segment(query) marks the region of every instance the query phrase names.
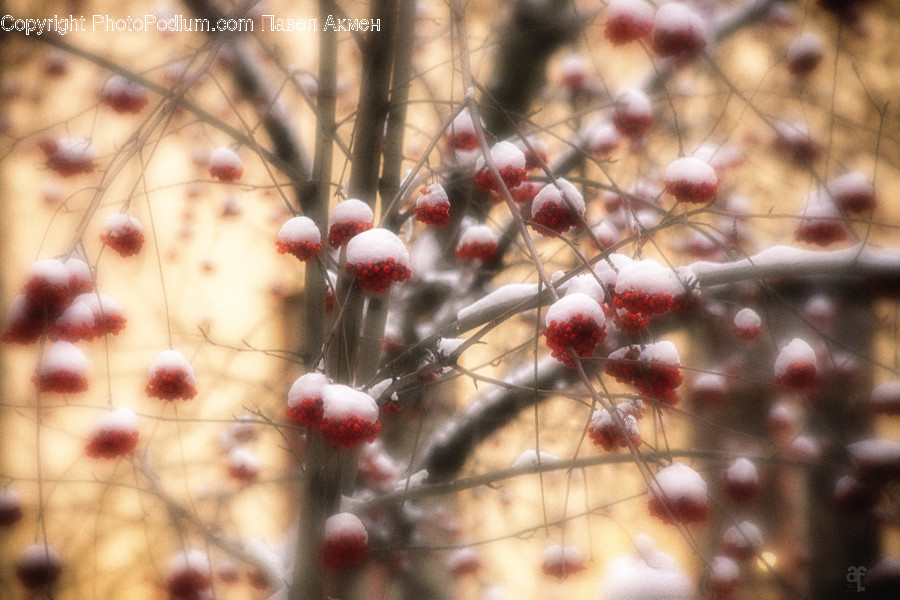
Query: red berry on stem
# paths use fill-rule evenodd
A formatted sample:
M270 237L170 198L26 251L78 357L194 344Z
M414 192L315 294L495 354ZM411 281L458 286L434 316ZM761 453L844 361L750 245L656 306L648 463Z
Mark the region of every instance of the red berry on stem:
M223 182L234 182L240 179L244 170L243 162L236 152L225 146L221 146L213 151L210 155L208 161L208 167L210 175Z
M414 209L414 213L417 220L423 223L438 227L442 227L448 224L450 220L450 204L448 196L442 185L438 182L426 187L423 187L421 191L422 195L417 199Z
M336 206L329 219L328 243L334 250L346 244L355 236L372 228L374 223L374 215L372 209L363 201L351 198L341 202Z
M378 420L379 412L376 402L370 395L345 385L331 384L326 387L323 396L323 413L320 427L326 440L335 445L347 448L353 448L365 442L371 443L375 438L381 426Z
M42 590L51 586L56 583L62 572L62 559L56 550L44 544L36 543L26 547L17 559L15 568L16 576L25 588L32 591Z
M325 520L322 550L322 559L325 566L332 571L340 571L356 567L364 561L368 554L368 534L365 527L359 518L351 513L344 512L333 515Z
M665 172L664 180L666 191L675 197L678 202L705 204L713 200L718 192L718 179L714 169L706 162L696 157L682 157L669 164Z
M183 355L175 350L166 350L159 355L150 366L149 379L145 389L148 396L171 401L178 399L189 400L197 394L195 374L192 367Z
M548 237L562 234L581 225L585 209L584 198L574 185L564 179L560 178L542 188L532 203L532 228L542 235Z
M655 53L662 57L684 58L693 56L704 50L709 42L709 33L703 17L686 5L679 2L669 2L659 7L655 13L652 29L650 33L651 45Z
M648 505L651 514L666 523L671 524L677 521L686 524L706 521L708 512L707 484L697 472L684 464L676 462L664 468L657 473L650 484L650 499Z
M138 254L142 248L145 240L143 233L143 227L138 219L124 214L111 214L104 220L103 231L100 237L102 243L115 251L122 257L128 257Z
M547 325L544 335L554 357L570 368L575 368L576 357L585 358L592 356L597 345L603 343L606 335L605 316L600 304L586 294L578 292L570 293L557 301L548 309L545 320Z
M358 283L363 290L374 293L383 293L388 291L392 283L406 281L412 276L409 268L410 256L400 238L386 229L377 228L365 231L352 238L347 245L345 269Z
M318 227L310 218L303 216L298 216L290 219L281 226L276 243L277 251L281 254L289 253L303 262L307 262L313 259L322 248L321 234Z
M41 392L51 392L67 394L87 391L88 385L86 375L88 367L88 361L84 354L72 343L64 341L56 341L45 352L39 368L37 379L37 384Z
M487 225L477 224L479 225L471 225L463 229L458 242L456 252L457 258L464 261L471 261L478 260L486 263L491 261L495 258L497 250L497 234Z
M288 393L287 400L287 415L291 420L309 427L316 428L320 427L323 411L323 397L326 388L329 384L326 375L319 373L308 373L301 376L294 381Z
M612 44L617 46L642 39L647 37L652 29L654 17L654 8L643 0L610 0L606 10L606 20L604 28L604 35Z
M88 443L85 449L87 455L92 458L111 459L128 454L135 448L139 440L138 423L137 416L130 409L122 407L105 414L96 420L91 430Z

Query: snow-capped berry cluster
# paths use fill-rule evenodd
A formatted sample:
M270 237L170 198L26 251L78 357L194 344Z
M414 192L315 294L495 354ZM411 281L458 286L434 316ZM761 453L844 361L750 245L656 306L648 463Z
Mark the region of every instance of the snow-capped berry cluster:
M758 526L749 521L743 521L731 526L724 531L721 542L721 553L738 562L743 562L756 556L763 545L763 536Z
M475 151L478 147L478 142L473 121L471 116L467 109L457 115L454 119L447 134L446 139L448 147L458 152L470 152Z
M656 10L650 35L651 46L656 54L663 57L685 58L690 57L704 50L709 42L709 33L704 18L686 5L679 2L670 2L662 5Z
M94 423L89 434L89 440L85 448L86 455L93 458L113 459L130 453L136 446L139 440L138 419L134 412L127 408L121 407L99 417Z
M25 547L15 564L16 577L25 588L32 591L43 590L55 584L62 573L63 563L60 554L53 548L43 543L35 543Z
M635 553L618 557L609 563L606 573L600 585L600 598L612 600L662 599L671 600L685 600L696 596L695 586L689 577L679 565L675 558L657 549L652 539L645 535L639 535L634 538Z
M650 33L653 26L654 14L654 8L643 0L610 0L606 10L606 19L604 29L604 36L614 45L620 45L646 38Z
M682 157L669 164L665 172L664 181L666 191L675 197L678 202L696 203L700 204L712 201L718 193L718 179L714 169L705 161L695 157Z
M733 322L732 332L738 338L744 340L753 340L763 333L761 317L751 308L744 308L736 313Z
M585 569L585 561L581 551L578 547L569 545L564 546L556 544L546 547L542 554L541 571L546 575L561 580L571 575L577 574Z
M750 460L744 457L739 457L733 461L723 473L722 491L733 502L739 504L747 503L758 495L760 486L757 468Z
M802 390L807 390L816 386L818 379L817 358L814 350L808 343L799 338L795 338L782 348L776 358L774 366L775 375L774 384Z
M364 442L372 442L380 429L379 410L376 402L369 394L341 384L331 384L326 386L323 395L323 409L320 428L326 440L332 444L346 448L352 448Z
M642 346L627 346L610 353L604 367L606 373L621 382L633 385L641 395L673 405L679 401L677 391L682 382L680 367L680 359L676 347L672 342L664 340Z
M416 201L414 208L414 213L417 220L423 223L438 227L442 227L448 224L450 219L450 203L449 198L443 186L439 183L434 183L421 189L421 195Z
M871 391L867 405L869 409L876 414L891 415L900 415L900 380L895 379L884 382L877 385Z
M827 195L823 190L816 190L809 195L801 218L796 226L795 235L798 240L807 242L824 247L848 239L851 233L844 217L832 198Z
M327 518L324 525L324 533L321 552L323 564L332 571L340 571L352 568L361 564L368 555L368 534L364 525L360 519L352 513L342 512L333 515Z
M321 232L313 220L304 216L296 216L285 222L280 229L277 238L276 247L279 254L291 254L304 263L313 259L322 248Z
M165 350L152 363L149 370L149 378L145 388L147 395L151 397L172 401L176 399L182 399L187 400L193 398L197 394L195 374L190 364L182 354L175 350Z
M247 483L251 483L257 479L261 468L260 461L256 454L252 451L244 447L235 447L229 451L227 459L227 470L230 477L240 482Z
M40 141L40 147L45 156L47 167L64 177L68 177L83 173L92 173L97 166L96 159L96 151L91 144L90 140L77 138L65 138L47 137Z
M239 155L233 150L224 145L215 149L210 155L208 161L208 169L211 176L223 182L233 182L240 179L244 170L244 165Z
M858 213L872 210L875 206L876 200L873 185L863 174L857 171L852 171L843 174L829 181L826 188L837 206L842 210L848 213Z
M117 212L106 217L103 224L103 231L100 237L102 243L124 257L134 256L140 252L144 244L143 226L137 218Z
M288 393L287 400L287 415L293 421L314 428L320 427L323 413L323 400L325 389L329 384L328 378L323 374L313 372L302 375L294 381Z
M140 84L130 80L121 75L116 74L110 77L103 86L100 93L100 99L102 103L108 106L117 113L128 113L135 114L141 111L149 102L147 89Z
M531 220L533 229L544 236L550 237L564 233L581 225L585 211L585 203L582 194L567 180L560 178L540 189L532 204L532 211Z
M674 271L664 267L652 259L629 262L619 269L615 284L615 292L612 299L616 307L644 317L649 317L671 311L683 305L685 301L685 287Z
M687 523L705 522L708 514L707 485L698 472L683 464L676 462L657 472L650 484L650 498L648 504L650 514L669 524L676 522Z
M355 236L348 242L344 267L348 274L355 278L362 289L374 293L385 293L392 283L407 281L411 276L409 253L400 238L387 229L375 228L363 232Z
M599 408L593 413L588 430L588 435L595 445L600 445L605 451L612 451L619 447L625 448L630 446L636 448L641 445L640 433L638 421L643 415L639 401L624 401L615 405L614 409L617 414L616 419L607 408Z
M513 143L506 141L502 141L495 144L490 151L491 160L499 173L505 186L509 189L517 187L526 179L527 175L525 154ZM500 190L500 186L486 165L483 157L479 157L475 165L476 174L475 179L477 185L482 189L496 192Z
M792 40L787 49L786 56L786 61L789 72L793 75L800 77L805 76L814 71L824 57L823 45L820 37L816 34L809 31L801 33Z
M351 198L338 203L329 218L329 227L327 240L332 249L336 249L348 243L355 236L374 227L374 214L371 208L364 202L357 199Z
M606 336L605 317L603 310L598 302L586 294L580 292L570 293L554 303L548 310L546 316L547 327L544 333L548 347L555 358L570 368L574 368L577 358L588 358L592 356L596 347L604 341Z
M170 600L198 600L212 596L212 572L209 557L200 550L190 549L179 553L171 560L165 580L165 584Z
M70 342L62 341L56 341L45 352L39 366L36 381L38 388L41 392L50 392L68 394L84 392L88 389L87 371L88 367L88 360L79 348Z
M446 559L446 565L451 574L456 577L475 574L483 568L484 562L480 553L473 546L466 546L453 550Z
M459 239L456 250L456 257L461 260L466 261L473 261L478 260L486 263L491 261L495 258L497 250L497 235L489 226L481 224L476 224L465 227L462 232Z
M614 103L612 123L621 134L629 138L640 138L653 126L654 118L652 104L648 96L640 90L630 89L617 94Z

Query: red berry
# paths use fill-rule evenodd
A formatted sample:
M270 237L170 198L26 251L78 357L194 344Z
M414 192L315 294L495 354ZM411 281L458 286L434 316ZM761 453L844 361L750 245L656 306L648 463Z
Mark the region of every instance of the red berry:
M576 546L562 546L557 544L549 546L543 551L541 569L544 574L559 580L564 579L570 575L577 574L585 569L585 563L581 552Z
M625 401L617 404L614 409L622 423L620 425L607 408L597 409L593 414L588 430L588 435L595 445L599 445L606 451L612 451L619 447L625 448L631 446L636 448L641 446L640 432L637 420L642 417L642 410L640 406L640 401Z
M759 478L755 465L748 459L742 457L735 460L725 471L723 475L723 492L733 503L744 504L756 497L759 491Z
M669 525L675 522L688 523L705 522L708 514L707 485L700 475L689 467L681 463L674 463L657 472L650 484L650 499L648 505L651 514Z
M68 177L83 173L91 173L96 167L96 152L87 139L69 138L58 139L50 137L42 140L40 146L45 155L47 167L64 177Z
M643 0L610 0L606 12L606 21L604 29L604 36L614 45L620 45L645 38L649 35L653 25L654 9Z
M140 112L148 103L148 92L143 86L120 75L113 75L105 83L100 93L100 99L102 103L108 106L118 113L130 113L134 114Z
M730 527L723 534L721 544L722 553L738 562L743 562L757 555L763 543L763 537L759 529L754 523L747 521L743 521Z
M713 200L718 192L718 179L714 169L706 162L696 157L682 157L670 163L666 170L664 180L666 191L675 197L678 202L699 203L707 203Z
M328 243L334 250L346 244L355 236L372 228L374 223L374 214L369 206L360 200L351 198L340 202L333 211L329 219Z
M94 458L111 459L128 454L135 448L139 440L137 416L128 408L119 408L101 416L93 425L85 451L88 456Z
M221 146L212 152L209 157L208 163L208 167L210 175L223 182L233 182L239 180L243 174L244 168L243 162L236 152L225 146Z
M817 360L814 350L804 341L795 337L790 343L783 347L776 358L774 367L775 373L774 384L802 390L807 390L816 386L818 382Z
M402 241L394 234L386 229L376 228L361 233L351 239L347 246L345 269L358 283L363 290L375 293L386 293L393 282L402 282L411 278L411 271L408 266L409 262L409 255Z
M191 366L180 352L173 350L166 350L159 355L151 365L149 379L145 389L148 396L171 401L178 399L188 400L197 395L195 374Z
M651 45L656 54L663 57L673 57L680 58L692 56L704 50L709 41L709 35L706 24L703 18L686 5L678 2L670 2L659 7L655 13L652 29L650 33Z
M168 573L166 577L165 584L170 600L202 600L213 597L211 586L212 580L211 569L208 556L199 550L187 550L176 555L170 564Z
M462 232L457 246L456 255L460 260L468 261L479 260L485 263L492 261L495 258L497 250L497 241L496 234L486 225L472 225L465 228Z
M277 251L281 254L289 253L297 258L302 262L307 262L313 259L322 248L321 235L317 225L310 219L304 216L296 216L284 223L279 232L276 244Z
M761 319L757 313L749 308L742 308L735 316L732 331L737 338L744 340L751 340L755 339L762 334Z
M328 383L327 377L319 373L307 373L294 381L288 393L287 400L288 407L286 412L291 420L313 428L318 428L321 424L323 409L323 396Z
M805 76L815 70L823 58L823 51L821 39L815 34L811 32L803 32L796 37L790 44L787 50L786 58L788 70L792 75L799 76Z
M417 200L414 209L415 217L420 222L438 227L442 227L448 224L450 220L450 204L448 196L442 185L439 182L426 187L423 187L421 191L422 195Z
M532 204L532 228L542 235L549 237L564 233L581 225L585 209L584 199L580 192L568 181L560 178L542 188L535 198Z
M368 535L365 527L358 517L349 512L334 514L325 520L322 553L322 559L325 566L332 571L341 571L358 566L365 560L368 554Z
M335 445L347 448L353 448L365 442L373 442L382 424L378 421L379 411L376 402L370 395L344 385L331 384L326 387L323 396L323 413L320 427L327 441Z
M19 521L23 515L21 498L18 492L12 489L2 489L0 492L0 527L10 527Z
M240 482L249 483L255 481L259 475L260 467L259 460L255 454L244 448L238 447L231 450L228 455L227 468L230 477Z
M53 343L45 353L40 365L37 377L37 384L41 392L51 392L67 394L87 391L88 385L86 375L88 364L87 358L76 346L69 342L63 341L58 341Z
M526 179L527 175L525 154L514 144L506 141L501 141L494 145L490 152L492 161L503 180L504 185L509 189L517 187ZM486 166L483 158L479 158L475 165L476 173L475 179L476 183L481 189L499 191L500 187Z
M599 304L593 299L584 293L577 292L568 294L556 302L548 309L546 317L547 327L544 334L554 357L570 368L575 368L576 357L585 358L592 356L595 348L604 341L606 334L604 313Z

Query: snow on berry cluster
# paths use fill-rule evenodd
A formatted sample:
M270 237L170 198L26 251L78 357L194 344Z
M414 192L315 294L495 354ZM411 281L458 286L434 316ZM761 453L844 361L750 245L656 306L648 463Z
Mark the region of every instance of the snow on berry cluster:
M650 514L669 524L677 522L686 523L704 522L707 518L708 510L707 485L699 473L684 464L675 462L656 473L649 485L650 495L648 506Z
M501 177L504 185L509 189L515 188L524 181L527 175L525 154L513 142L501 141L494 145L490 151L491 160ZM500 192L500 186L487 166L483 157L479 157L475 165L476 172L475 179L477 185L482 189L496 192Z
M492 261L496 255L497 249L497 235L488 225L480 224L473 224L465 227L459 238L456 250L456 257L463 261L480 261L486 263Z
M100 237L103 244L109 247L123 257L128 257L138 254L144 245L143 227L137 218L123 214L116 213L106 217L103 224L103 232Z
M544 334L552 355L568 367L574 368L578 358L588 358L592 356L596 347L604 341L606 336L605 317L603 310L598 302L586 294L580 292L570 293L554 303L548 310L546 316L547 325Z
M139 440L138 419L134 412L127 408L121 407L104 414L95 421L91 429L85 451L88 456L94 458L111 459L128 454L135 448Z
M369 394L345 385L331 383L324 374L312 372L303 375L296 379L289 390L287 398L287 416L296 423L321 431L324 438L332 444L346 448L353 448L365 442L372 443L381 427L378 405Z
M620 382L633 385L641 395L672 405L676 404L679 399L677 391L682 382L679 357L676 346L671 341L663 340L642 346L632 345L621 348L609 354L604 367L605 372Z
M193 369L185 357L179 352L175 350L167 350L160 353L150 366L149 377L145 390L148 396L169 401L179 399L188 400L197 395L196 379Z
M341 512L328 517L325 522L321 554L323 564L331 571L344 571L358 566L368 557L368 534L364 524L356 515L346 512Z
M345 269L358 283L363 290L374 293L385 293L392 283L407 281L411 276L409 253L400 238L387 229L375 228L363 232L353 237L347 244Z
M332 212L329 218L329 224L327 240L332 249L336 249L346 244L355 236L372 228L374 223L374 214L369 205L358 199L350 198L339 203Z
M450 217L450 203L448 195L443 186L439 183L434 183L421 189L421 195L416 201L414 209L414 213L417 220L423 223L438 227L442 227L449 223Z
M594 411L588 430L588 435L595 445L601 446L605 451L612 451L619 447L623 448L630 447L638 448L641 444L640 433L638 421L643 415L642 407L639 400L620 402L613 407L614 413L606 408L601 408Z
M532 226L541 235L549 237L562 234L581 225L585 211L585 203L582 194L567 180L560 178L543 187L537 194L532 203L532 214L531 218Z
M276 246L278 253L283 254L287 253L292 255L302 262L307 262L313 259L322 248L321 234L318 227L312 219L304 216L296 216L285 222L280 229L277 237Z

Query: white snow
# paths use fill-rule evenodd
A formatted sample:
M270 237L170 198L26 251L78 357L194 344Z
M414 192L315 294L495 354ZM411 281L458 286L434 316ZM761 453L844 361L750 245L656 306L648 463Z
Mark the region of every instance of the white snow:
M585 317L593 320L599 325L605 324L605 316L603 310L596 300L584 293L578 292L569 293L555 302L549 307L545 316L545 320L548 324L553 321L560 323L568 321L576 315L581 314Z
M747 547L755 549L760 548L763 544L763 537L761 531L758 526L751 522L745 520L729 527L722 535L722 541L724 546Z
M600 245L607 248L616 244L621 240L621 236L619 230L609 219L605 219L591 228L592 233L597 239Z
M96 157L96 152L91 144L90 140L83 138L62 138L57 141L56 149L53 155L57 160L66 163L77 163L93 161Z
M703 142L691 155L702 160L709 164L716 172L720 172L725 169L738 165L745 159L745 153L738 145L731 143L723 143L719 144L710 142Z
M626 255L618 253L614 253L609 255L605 260L598 261L593 270L595 274L604 286L611 286L615 285L618 277L618 272L628 265L634 262L632 258Z
M593 153L598 154L604 154L609 152L616 148L622 141L621 135L612 123L604 119L593 122L587 126L583 134L587 149Z
M645 259L634 261L621 267L616 278L615 291L620 294L630 291L639 291L650 295L667 294L676 297L684 294L684 286L674 271L661 265L653 259Z
M563 546L559 544L555 544L546 547L542 553L542 563L552 565L579 565L584 562L582 553L578 547L570 545Z
M538 454L535 450L531 449L522 452L513 463L512 467L516 467L533 466L538 464ZM545 452L541 451L539 455L541 463L546 462L550 462L559 460L558 456Z
M775 376L779 376L784 375L789 367L793 365L805 365L809 364L816 366L816 357L815 352L808 343L799 338L795 338L783 347L776 358L774 365Z
M577 214L582 215L585 213L585 203L582 194L568 181L562 178L558 178L551 184L546 185L535 197L532 204L532 215L536 214L545 203L552 203L559 206L568 207L574 210Z
M666 340L659 341L645 345L640 354L640 360L676 366L680 365L680 359L677 348L673 342Z
M19 556L18 564L23 565L43 565L48 564L61 565L62 561L61 557L55 549L47 545L40 543L33 543L25 547Z
M894 465L900 464L900 441L883 438L871 438L852 443L847 448L848 452L855 462L870 466L875 465L889 464Z
M622 91L616 96L614 104L616 113L630 118L639 118L652 116L652 104L648 96L642 91L635 89L628 89Z
M714 556L710 562L710 578L713 582L723 584L735 584L739 581L740 575L740 567L737 562L730 558L725 556Z
M599 303L603 302L605 298L605 292L602 286L596 277L590 273L574 276L565 286L560 288L565 290L566 295L578 293L585 294Z
M60 328L73 327L82 327L93 328L95 324L95 315L91 308L87 303L79 301L73 301L55 321L55 326Z
M196 381L194 372L190 364L184 356L179 352L175 350L165 350L157 356L151 365L149 370L151 379L161 371L173 372L178 371L184 371L187 375L185 379L186 383L192 386L196 386Z
M73 257L66 260L64 264L71 278L73 278L80 282L92 283L92 274L89 265L81 259L75 258Z
M453 134L457 135L467 133L475 134L475 128L473 120L467 108L458 114L451 123L450 129Z
M497 241L497 235L488 225L480 224L473 224L463 229L459 239L458 245L477 243L483 244Z
M124 231L136 231L142 234L143 230L142 225L138 219L132 216L120 213L109 214L104 220L103 225L103 231L111 233L120 233Z
M841 175L833 179L827 183L827 189L833 197L864 195L874 195L873 187L865 175L858 171L852 171Z
M313 244L321 243L321 233L318 227L313 220L305 216L296 216L286 221L279 230L278 236L278 240L285 243L292 243L307 242Z
M900 379L896 379L881 383L874 387L871 392L869 402L870 406L876 407L887 406L896 407L900 406Z
M45 353L40 366L40 374L45 375L60 372L65 372L72 373L84 376L88 368L88 360L79 348L70 342L64 341L58 341L53 343Z
M337 536L352 535L361 536L365 542L368 540L368 535L365 527L360 519L352 513L346 512L341 512L333 515L327 518L324 525L324 537L328 540Z
M730 466L726 469L725 474L726 479L731 482L752 484L758 482L758 472L756 466L750 460L745 457L739 457L732 462Z
M374 399L366 393L341 384L328 384L325 389L323 395L323 419L341 419L349 417L354 417L367 422L374 423L378 417L378 406Z
M507 306L511 308L518 304L527 302L537 294L538 288L536 284L530 283L520 283L516 284L507 284L493 291L458 311L457 316L457 320L462 320L486 310L492 308L499 306Z
M692 380L691 385L691 389L696 393L723 393L728 390L725 376L719 373L705 372L695 374Z
M437 341L436 349L438 354L443 357L448 357L454 353L459 347L468 340L461 338L442 338Z
M366 203L359 199L349 198L337 204L329 219L329 227L336 223L346 223L351 222L370 223L374 223L374 214L371 208Z
M788 46L786 57L789 63L799 60L804 60L810 57L816 57L821 58L823 54L823 46L821 38L815 33L808 31L804 31L795 37Z
M226 146L220 146L211 153L208 160L208 164L210 168L219 169L225 168L238 170L243 168L243 163L238 154Z
M380 228L374 228L363 232L355 236L348 242L346 250L347 262L354 263L374 264L392 259L397 263L406 266L410 263L409 253L400 238L388 230Z
M827 194L825 190L817 189L810 193L807 197L802 215L804 219L827 219L842 220L843 216L832 198Z
M606 17L611 20L628 17L635 21L651 23L654 16L654 8L644 0L610 0L607 6L606 13Z
M656 473L655 480L650 482L650 492L654 497L662 499L678 500L682 499L697 503L707 502L707 485L700 474L683 463L675 462Z
M761 319L757 313L751 308L744 308L739 311L736 314L733 321L735 326L741 329L750 329L762 326L761 325Z
M112 411L103 414L94 422L91 431L91 437L106 432L113 432L117 431L127 433L136 432L138 428L138 416L130 409L123 406Z
M718 180L715 171L707 162L699 158L692 156L688 156L679 158L670 163L666 169L664 178L666 182L672 183L683 181L696 185L706 184L711 185L718 185Z
M526 161L525 154L513 143L506 141L500 141L493 146L490 150L490 154L492 161L498 170L509 168L520 170L524 170ZM476 163L476 171L484 167L485 162L483 157L479 157Z
M231 450L228 455L228 461L229 467L243 469L251 472L260 470L260 461L256 454L247 448L241 447L236 447Z
M95 318L102 316L106 317L113 316L120 316L124 315L124 310L120 303L114 298L108 295L101 293L95 293L94 292L77 295L72 304L82 304L88 306L91 310Z
M443 186L439 183L434 183L424 189L424 194L419 197L416 201L416 206L429 205L431 206L449 203L449 198Z
M691 600L694 596L694 584L678 563L673 557L654 548L651 541L644 535L641 540L635 539L638 550L635 554L617 557L610 562L600 586L600 599L605 600Z
M28 280L41 280L55 286L67 286L69 279L69 272L62 261L58 259L40 259L30 265L28 271Z
M209 575L211 570L209 556L205 553L196 549L187 549L176 554L171 561L169 565L169 573L175 575L191 570L202 574Z
M709 33L705 21L701 16L688 6L679 2L669 2L659 7L654 15L653 31L676 32L689 31L695 37L709 43Z
M122 94L126 94L138 96L146 95L146 89L140 84L118 74L114 74L107 79L102 88L101 92L103 96L114 96Z

